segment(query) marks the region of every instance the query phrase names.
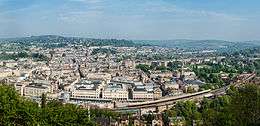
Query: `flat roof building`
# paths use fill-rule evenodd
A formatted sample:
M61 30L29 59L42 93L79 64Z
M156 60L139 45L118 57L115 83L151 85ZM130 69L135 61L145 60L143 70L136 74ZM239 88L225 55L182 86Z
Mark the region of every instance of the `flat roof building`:
M104 84L104 82L100 80L85 80L84 79L80 80L77 84L76 82L73 88L72 87L71 96L72 98L89 99L95 99L100 98L101 91L102 87Z
M126 85L124 84L113 82L111 83L109 83L104 89L103 94L103 98L108 99L118 100L121 101L128 100L128 89Z
M24 91L23 94L24 96L33 97L41 97L42 94L50 93L51 91L51 86L46 84L40 83L30 83L30 84L24 87Z

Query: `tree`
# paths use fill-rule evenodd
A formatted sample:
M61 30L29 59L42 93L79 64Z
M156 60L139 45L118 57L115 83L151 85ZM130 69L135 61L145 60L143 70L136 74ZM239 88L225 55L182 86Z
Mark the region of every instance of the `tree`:
M174 62L169 62L167 65L167 66L169 69L169 70L173 71L179 69L177 68L181 68L182 64L182 62L178 61L172 61Z
M160 66L155 68L157 69L155 70L165 71L168 69L164 66Z
M174 109L176 112L178 117L179 116L184 117L186 121L187 126L188 125L192 125L193 123L193 121L201 119L200 118L200 112L199 114L198 109L195 103L191 101L187 101L185 102L179 102L175 105Z
M183 102L179 102L174 106L173 110L176 111L178 117L179 116L184 117L187 125L192 125L195 119L196 124L200 125L201 124L207 126L244 126L255 126L260 125L260 105L259 107L260 99L260 89L259 85L248 84L241 87L237 87L231 86L226 95L212 99L204 99L200 102L200 106L196 106L194 102L189 101Z
M231 113L234 118L235 121L234 122L235 125L259 125L260 123L260 104L259 106L260 100L260 87L256 85L249 84L244 87L236 89L234 91L231 96L231 103L229 107Z
M146 73L150 73L149 70L150 70L150 66L145 64L140 64L136 66L136 69L140 69Z
M201 104L200 111L202 114L203 125L210 126L214 125L215 126L226 126L224 125L232 126L243 125L241 126L254 125L258 125L260 124L259 119L260 115L259 110L260 110L259 103L260 103L259 98L260 98L259 94L260 90L259 86L253 85L246 85L245 87L241 87L237 88L231 86L229 91L228 91L226 96L219 97L213 100L204 99Z
M26 100L21 100L21 99L12 87L6 86L0 86L0 125L36 125L38 124L39 116L38 106L36 103Z
M46 97L43 93L42 98L41 107L39 107L37 103L23 98L19 96L16 92L13 87L5 86L0 86L0 125L24 125L35 126L33 125L42 126L48 125L65 126L92 126L99 122L94 123L97 118L102 118L106 119L115 118L119 116L110 110L106 110L100 109L91 110L91 118L89 118L89 113L87 109L84 109L79 106L71 104L63 104L58 101L51 101L46 104Z
M152 125L152 121L155 119L155 115L154 115L150 113L146 115L144 115L144 119L146 120L148 125Z
M44 108L46 107L46 95L43 93L41 97L41 107Z
M170 118L176 117L176 112L174 110L170 109L169 110L165 110L162 114L162 118L164 126L169 126L170 120Z

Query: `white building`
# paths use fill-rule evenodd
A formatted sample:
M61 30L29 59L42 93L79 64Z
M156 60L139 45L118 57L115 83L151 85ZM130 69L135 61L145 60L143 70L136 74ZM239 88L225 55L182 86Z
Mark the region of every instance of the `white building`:
M24 93L24 89L25 85L21 83L16 83L15 85L15 89L19 95L23 95Z
M154 91L147 91L144 86L140 87L135 87L133 91L133 99L136 100L153 100L154 97L153 92Z
M24 87L24 93L23 91L24 96L35 97L40 97L43 93L45 94L51 92L51 86L49 85L38 83L32 83Z
M86 78L93 80L111 80L111 74L107 73L88 73L86 76Z
M81 98L84 99L95 99L100 98L101 91L102 85L103 87L104 82L99 80L91 80L93 81L85 80L80 80L79 82L75 84L73 88L72 87L71 96L72 98L81 99Z
M118 101L124 100L128 100L128 89L126 85L118 83L109 83L105 88L103 92L103 98L107 99L120 100Z
M158 88L152 83L150 83L144 84L140 82L136 82L134 87L133 90L133 100L141 100L143 101L148 100L152 100L160 98L162 95L162 93L159 88Z
M165 88L168 89L178 90L180 88L179 85L175 79L170 80L172 81L166 82L165 83Z

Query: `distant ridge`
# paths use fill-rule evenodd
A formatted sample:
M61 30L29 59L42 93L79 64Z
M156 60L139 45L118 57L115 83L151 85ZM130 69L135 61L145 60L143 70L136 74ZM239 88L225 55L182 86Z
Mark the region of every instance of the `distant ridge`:
M117 39L96 39L92 38L74 37L67 37L56 35L42 35L40 36L32 36L28 37L12 38L2 39L1 42L11 42L23 44L36 43L42 44L44 46L48 45L48 46L54 43L59 44L63 44L63 46L66 46L68 44L81 44L87 46L125 46L129 47L136 46L141 46L144 44L139 44L135 43L131 40Z
M248 48L252 48L259 47L260 45L260 41L252 41L238 42L234 42L222 40L197 40L181 39L177 39L175 40L136 40L133 42L139 43L150 44L159 46L163 47L176 48L186 49L193 50L203 50L207 49L209 50L226 51L230 51L239 50Z
M68 44L82 44L88 46L124 46L128 47L139 46L157 46L171 48L175 48L193 50L206 50L227 51L235 51L249 48L253 48L260 47L260 41L257 40L253 41L234 42L222 40L193 40L187 39L165 40L136 40L114 39L97 39L93 38L75 37L66 37L58 35L42 35L38 36L23 37L15 38L6 38L0 39L1 42L12 42L24 44L33 43L40 43L44 46L48 45L48 47L53 45L53 43L59 44L63 44L64 47Z

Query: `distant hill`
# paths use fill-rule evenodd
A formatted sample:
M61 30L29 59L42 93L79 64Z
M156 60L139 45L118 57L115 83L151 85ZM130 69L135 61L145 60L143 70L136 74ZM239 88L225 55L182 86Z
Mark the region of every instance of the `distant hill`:
M155 45L163 47L176 48L186 49L193 50L203 50L208 49L208 50L227 51L240 50L242 49L258 47L260 46L260 41L252 41L238 42L234 42L219 40L192 40L182 39L179 39L175 40L139 40L133 41L137 43L150 44Z
M172 48L177 48L189 50L205 50L228 51L235 51L250 48L260 47L260 41L253 41L235 42L219 40L191 40L187 39L165 40L140 40L108 39L97 39L93 38L73 37L68 37L53 35L44 35L40 36L35 36L16 38L12 38L0 39L0 42L10 42L17 43L23 46L29 46L33 44L38 44L38 46L46 47L48 48L63 47L68 45L69 44L80 44L86 46L115 46L120 47L147 46L156 46Z
M130 40L126 40L122 39L121 40L117 39L97 39L91 38L73 37L66 37L54 35L43 35L41 36L34 36L28 37L14 38L0 39L1 42L9 42L18 43L26 45L34 44L38 44L46 46L56 44L56 45L59 44L63 46L69 44L81 44L87 46L124 46L129 47L136 46L140 46L143 44L137 44Z
M241 43L254 44L259 46L260 44L260 40L256 40L252 41L245 41Z

